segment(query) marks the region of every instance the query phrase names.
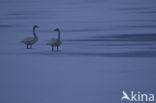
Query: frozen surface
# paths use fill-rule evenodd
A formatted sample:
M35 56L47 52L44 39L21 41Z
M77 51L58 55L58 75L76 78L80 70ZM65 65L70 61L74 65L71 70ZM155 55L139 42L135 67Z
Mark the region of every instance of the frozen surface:
M120 103L123 89L128 92L132 91L140 91L146 93L156 93L156 86L155 82L156 76L156 23L156 0L0 0L0 103ZM24 45L19 42L25 37L32 36L32 27L35 23L41 27L37 30L37 34L40 40L34 45L32 50L26 50ZM48 40L53 37L57 37L57 33L52 31L57 27L61 28L61 37L63 44L61 47L59 52L51 52L51 48L45 45Z

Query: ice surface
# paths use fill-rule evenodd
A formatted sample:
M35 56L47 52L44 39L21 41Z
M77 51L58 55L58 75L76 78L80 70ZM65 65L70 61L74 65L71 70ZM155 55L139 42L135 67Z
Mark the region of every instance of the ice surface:
M120 103L123 90L130 92L131 90L149 93L156 93L155 89L156 85L154 81L155 80L156 66L155 62L156 54L156 4L156 0L0 0L0 78L0 102L3 103ZM41 27L37 30L37 34L40 40L34 45L32 50L26 50L24 45L19 42L25 37L32 36L32 27L35 23ZM61 38L63 43L59 52L51 52L51 48L44 44L53 37L57 37L57 33L52 31L57 27L61 29Z

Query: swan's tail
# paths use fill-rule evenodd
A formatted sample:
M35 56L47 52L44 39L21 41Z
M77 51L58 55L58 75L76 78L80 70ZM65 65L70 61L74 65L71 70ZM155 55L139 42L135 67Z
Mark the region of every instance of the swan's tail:
M51 45L51 42L49 41L45 44L47 45Z
M51 45L48 43L46 43L46 45Z
M20 43L24 43L24 40L23 40L21 41L20 42Z

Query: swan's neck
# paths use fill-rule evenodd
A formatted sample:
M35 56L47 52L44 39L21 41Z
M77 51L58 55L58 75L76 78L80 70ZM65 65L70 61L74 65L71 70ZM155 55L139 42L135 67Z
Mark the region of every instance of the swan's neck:
M34 37L38 39L37 34L36 36L36 32L35 29L37 28L33 28L33 33Z
M58 31L58 40L60 40L60 31Z

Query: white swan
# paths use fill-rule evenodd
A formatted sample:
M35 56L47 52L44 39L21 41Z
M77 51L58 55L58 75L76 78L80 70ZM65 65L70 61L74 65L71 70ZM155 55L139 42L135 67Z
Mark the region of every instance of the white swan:
M35 31L36 28L40 28L36 25L34 25L33 28L33 33L34 37L28 37L21 41L23 43L27 46L27 50L28 49L31 49L33 44L35 44L38 40L38 38ZM30 48L29 47L30 44Z
M59 47L62 43L60 37L60 30L61 29L57 28L53 31L57 31L58 33L58 38L53 38L46 43L46 44L51 46L52 47L52 51L54 51L54 47L57 47L57 52L59 49Z

